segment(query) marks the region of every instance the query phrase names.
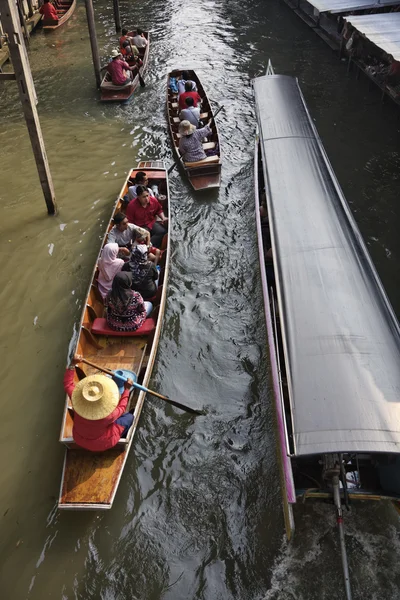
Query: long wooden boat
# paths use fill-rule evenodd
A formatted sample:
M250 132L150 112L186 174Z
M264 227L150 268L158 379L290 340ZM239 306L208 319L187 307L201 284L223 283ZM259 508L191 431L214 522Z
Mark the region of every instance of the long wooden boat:
M297 498L317 501L331 499L335 505L340 539L346 598L351 598L350 578L344 541L342 504L349 506L357 500L391 500L400 507L400 327L323 147L295 78L271 74L254 80L257 119L259 131L256 141L255 186L258 243L274 398L276 410L284 511L288 538L294 533L294 507ZM272 264L266 264L266 252L272 248ZM260 202L268 216L260 218Z
M77 353L95 364L112 370L123 369L134 371L138 376L138 382L147 387L150 379L157 351L166 303L170 253L169 234L165 234L161 249L165 250L161 263L160 284L152 313L141 328L128 337L109 330L104 319L104 305L97 286L97 260L94 267L76 339L71 345ZM116 447L101 453L94 453L80 448L75 444L72 436L73 418L72 404L67 396L66 400L61 430L60 440L66 447L58 507L62 509L110 509L113 503L139 420L145 398L145 392L135 392L130 399L130 410L134 409L134 421L126 439L121 439ZM160 194L165 195L164 212L168 215L169 195L167 171L162 161L145 161L140 163L137 168L130 171L112 212L112 216L122 208L122 198L127 192L129 180L133 179L139 170L146 172L150 185L157 184ZM85 366L85 371L76 368L76 381L87 375L93 374L97 370ZM100 251L107 240L107 234L113 225L111 217Z
M221 181L221 160L220 143L218 130L211 105L199 78L193 69L187 71L191 80L195 82L197 86L198 92L202 99L202 112L200 116L201 120L206 124L209 119L212 119L211 128L213 132L207 142L203 143L204 150L215 150L217 154L200 161L191 163L185 163L180 156L179 147L179 140L180 136L178 130L180 121L179 117L178 94L172 92L170 88L170 77L177 78L181 76L182 70L174 70L168 74L167 85L167 114L172 145L175 154L177 159L183 167L194 190L200 190L212 188L219 188Z
M100 85L101 94L100 101L105 102L128 102L133 95L139 84L139 73L142 78L147 68L149 58L150 46L150 34L147 32L143 32L145 37L148 41L147 47L138 50L143 63L143 64L140 68L138 73L131 82L123 86L117 86L112 83L110 73L106 73ZM132 37L136 35L136 31L128 32L128 36ZM132 64L129 60L127 64Z
M76 7L76 0L53 0L52 4L53 4L57 11L58 16L58 20L42 19L42 26L45 31L50 31L54 30L58 28L66 22L72 15Z

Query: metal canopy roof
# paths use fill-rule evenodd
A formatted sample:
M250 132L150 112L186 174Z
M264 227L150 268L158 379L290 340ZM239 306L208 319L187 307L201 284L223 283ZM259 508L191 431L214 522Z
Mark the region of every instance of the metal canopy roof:
M381 0L380 2L376 0L307 0L309 4L315 7L320 12L329 12L336 13L357 10L370 9L399 4L399 0Z
M295 450L296 455L349 451L384 452L400 453L400 333L399 326L308 113L296 79L285 76L268 76L255 79L254 84L269 215L274 257L275 272L291 408Z
M400 13L380 13L382 14L355 16L345 16L346 20L352 24L357 30L388 54L392 55L394 59L400 61Z

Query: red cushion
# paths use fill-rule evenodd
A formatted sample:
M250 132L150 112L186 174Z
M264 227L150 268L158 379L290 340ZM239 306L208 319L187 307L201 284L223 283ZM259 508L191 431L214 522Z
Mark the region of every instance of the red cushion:
M156 324L153 318L149 317L151 318L147 318L141 327L134 331L128 331L124 332L118 331L113 330L109 327L105 318L96 318L93 323L91 331L92 333L101 335L118 336L124 336L129 337L147 335L153 332L155 329Z

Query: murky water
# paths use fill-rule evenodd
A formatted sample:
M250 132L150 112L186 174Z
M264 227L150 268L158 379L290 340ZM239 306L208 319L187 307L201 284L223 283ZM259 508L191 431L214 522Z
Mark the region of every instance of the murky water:
M378 95L352 77L324 44L279 0L264 2L199 0L195 3L147 0L139 5L120 2L125 21L152 30L152 52L145 86L127 107L100 105L95 87L83 4L60 32L33 35L29 54L39 99L39 111L60 209L59 217L47 217L13 81L0 86L1 307L2 311L0 478L0 596L6 600L80 599L318 600L344 598L341 567L332 506L304 506L296 509L297 535L292 546L284 542L271 401L268 388L267 357L253 213L252 151L255 125L250 77L263 71L270 56L278 72L297 75L320 134L397 313L400 309L398 262L400 213L398 197L399 166L397 112L389 105L379 112ZM148 399L114 507L109 513L57 513L56 506L64 450L57 442L63 407L62 376L73 326L77 322L103 229L126 172L141 158L171 158L164 111L166 72L172 67L195 67L212 101L225 107L218 117L224 157L223 182L220 192L195 196L177 171L172 176L173 258L166 318L152 385L172 397L206 409L207 415L196 419ZM388 505L356 507L346 519L347 539L355 599L398 600L400 583L398 518ZM104 58L116 44L111 3L95 1L100 50Z

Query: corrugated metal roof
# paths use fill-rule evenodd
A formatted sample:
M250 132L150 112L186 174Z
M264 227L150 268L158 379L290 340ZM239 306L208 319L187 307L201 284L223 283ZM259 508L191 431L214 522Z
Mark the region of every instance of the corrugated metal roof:
M350 15L345 17L347 21L351 23L355 28L372 42L387 53L393 56L395 60L400 61L400 13L383 13L382 14L355 16Z
M285 76L267 76L255 79L254 84L271 234L273 243L275 273L296 455L351 451L400 453L400 332L399 325L309 115L296 79Z
M399 4L399 0L380 0L382 1L372 0L307 0L309 4L315 7L320 12L330 12L335 13L356 10L370 9Z

